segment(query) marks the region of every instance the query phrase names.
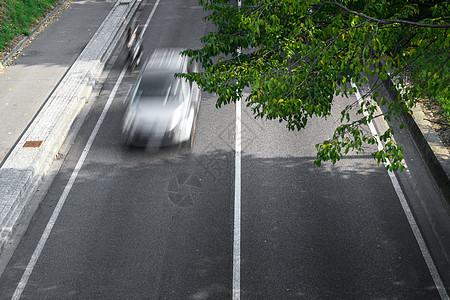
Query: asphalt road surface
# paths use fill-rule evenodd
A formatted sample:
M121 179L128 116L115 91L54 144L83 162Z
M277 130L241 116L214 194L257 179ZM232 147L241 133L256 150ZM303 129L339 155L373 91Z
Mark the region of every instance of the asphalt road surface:
M427 219L427 215L415 201L425 194L433 201L442 201L429 176L417 165L396 179L401 184L397 188L384 168L378 167L369 155L350 155L336 165L314 166L315 144L329 138L337 121L312 120L308 128L299 132L288 132L282 123L253 119L248 108L231 105L216 110L215 96L203 92L197 122L194 147L190 150L172 148L152 154L138 149L125 150L120 139L120 124L124 109L124 100L138 74L125 69L126 51L121 47L116 51L117 58L99 96L93 105L59 171L0 278L0 299L9 299L20 289L22 299L232 299L371 299L443 299L447 292L441 287L449 286L447 238L426 222L414 225L405 212L398 191L418 210L413 213L418 220ZM144 49L147 56L154 48L169 47L195 48L200 46L200 37L213 28L200 21L205 14L195 0L148 1L139 13L140 24L144 24L154 11L144 36ZM67 188L71 188L56 219L52 213ZM69 181L82 155L86 156L74 182ZM104 119L94 140L88 140L103 113ZM414 233L418 225L426 240L424 246ZM336 111L355 99L338 99ZM407 159L419 161L413 149L407 151ZM44 234L49 236L41 249L36 247ZM31 271L25 282L23 274L27 266ZM52 231L45 230L49 222L55 222ZM105 115L102 111L109 100L111 105ZM430 267L430 258L436 269Z

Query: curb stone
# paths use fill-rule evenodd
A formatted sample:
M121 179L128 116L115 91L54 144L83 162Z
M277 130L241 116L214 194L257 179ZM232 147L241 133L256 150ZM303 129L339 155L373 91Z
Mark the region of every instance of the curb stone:
M92 38L49 97L39 114L33 121L4 162L0 170L0 230L0 254L20 222L39 185L55 159L74 121L86 102L111 55L126 29L126 27L140 4L140 0L118 0ZM37 146L33 147L24 147L26 142L35 142Z
M406 123L407 127L426 163L437 183L447 201L447 209L450 213L450 182L449 178L450 172L450 155L435 131L434 130L431 123L425 119L424 113L421 109L421 105L419 102L413 109L413 114L411 115L403 111L402 112L402 116ZM384 87L392 99L398 99L399 93L393 83L392 79L389 78L382 81Z

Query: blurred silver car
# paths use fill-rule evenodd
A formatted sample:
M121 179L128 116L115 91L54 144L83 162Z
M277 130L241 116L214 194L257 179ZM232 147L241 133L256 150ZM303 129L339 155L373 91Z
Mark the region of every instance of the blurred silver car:
M197 65L189 63L189 57L182 57L179 53L184 49L156 49L144 65L139 75L137 82L133 88L128 101L122 124L122 133L125 145L143 147L151 149L178 144L192 146L193 133L200 100L200 89L196 83L190 83L182 78L174 78L175 73L196 72Z

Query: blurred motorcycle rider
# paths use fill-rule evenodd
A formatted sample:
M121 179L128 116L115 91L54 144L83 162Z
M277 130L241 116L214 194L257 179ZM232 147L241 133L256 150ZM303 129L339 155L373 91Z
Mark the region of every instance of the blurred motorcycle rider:
M140 63L142 55L142 27L137 22L136 18L132 18L129 28L127 32L127 40L126 45L129 51L128 53L128 57L131 61L130 65L133 70Z

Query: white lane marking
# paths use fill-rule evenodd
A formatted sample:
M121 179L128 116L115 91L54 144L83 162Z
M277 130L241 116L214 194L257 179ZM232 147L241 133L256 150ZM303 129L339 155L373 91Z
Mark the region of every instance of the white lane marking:
M233 254L233 271L232 294L232 300L240 300L240 263L241 249L241 100L239 99L236 103L236 132L235 175L235 190L234 213L234 231ZM238 7L241 8L241 0L238 0ZM242 53L240 47L238 50L238 54Z
M11 299L16 300L20 299L33 270L38 260L55 223L73 185L84 162L109 109L126 72L129 65L125 64L100 116L79 159L71 176L57 204L34 252L21 278ZM147 20L142 32L143 35L160 1L157 0Z
M240 271L241 243L241 100L236 101L236 128L235 161L235 188L234 211L234 232L233 255L233 268L232 299L236 300L240 299Z
M435 265L424 240L408 204L405 197L397 178L393 172L389 171L388 172L389 177L392 183L409 223L420 249L434 282L437 289L442 299L449 299L449 297ZM378 145L378 149L382 150L383 148L376 129L373 124L373 122L369 122L369 127L373 136L377 139ZM357 86L353 83L351 83L352 87L356 87L356 96L359 103L362 103L362 98ZM365 110L363 115L368 116L368 114Z
M151 19L152 18L155 11L160 1L161 0L157 0L147 20L145 24L141 33L141 38L143 37L144 33L148 26Z
M37 262L55 223L66 200L71 189L86 158L98 132L103 122L123 78L127 70L128 66L126 63L119 77L95 126L84 149L66 186L56 206L35 250L15 291L12 297L13 300L19 299Z

